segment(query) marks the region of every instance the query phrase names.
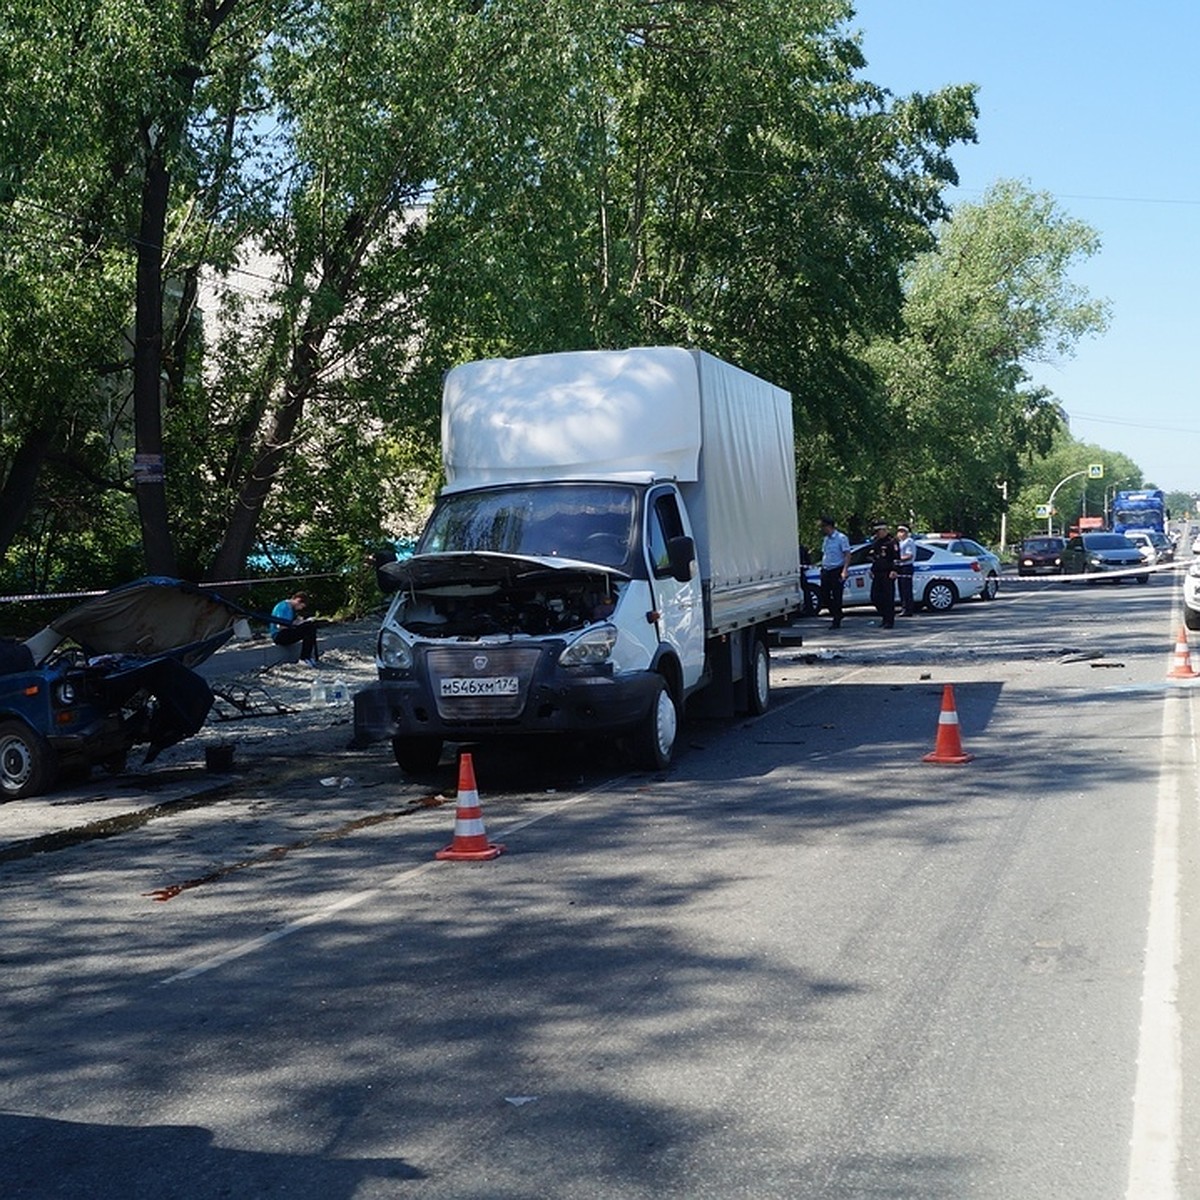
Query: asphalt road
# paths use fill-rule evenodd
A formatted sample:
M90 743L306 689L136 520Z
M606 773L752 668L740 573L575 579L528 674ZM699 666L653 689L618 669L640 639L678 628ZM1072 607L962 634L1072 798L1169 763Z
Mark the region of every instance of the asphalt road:
M1163 1200L1200 1195L1200 969L1195 688L1166 679L1179 622L1176 585L1163 577L1144 587L1013 583L998 599L877 629L857 612L835 633L816 620L802 647L775 650L773 707L759 720L691 723L678 764L665 776L627 774L614 756L567 746L481 753L475 763L488 834L508 851L490 864L435 863L453 828L452 768L431 788L402 783L384 750L285 754L203 798L120 833L1 863L0 1192L4 1197L240 1198L828 1198ZM968 765L929 766L944 683L952 683Z

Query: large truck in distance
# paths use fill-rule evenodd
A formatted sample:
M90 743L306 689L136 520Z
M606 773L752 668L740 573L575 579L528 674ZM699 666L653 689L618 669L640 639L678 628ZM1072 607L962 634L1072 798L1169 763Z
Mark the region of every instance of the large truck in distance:
M1114 495L1112 507L1112 532L1124 533L1130 530L1165 533L1167 517L1164 491L1157 489L1120 491Z
M621 737L640 766L663 770L672 760L685 700L706 690L713 712L763 712L769 701L768 627L803 609L797 528L792 407L787 392L705 353L670 346L613 351L582 351L467 363L448 372L443 392L442 445L446 483L411 558L381 567L380 582L394 594L379 632L376 681L355 696L355 742L361 745L390 736L398 765L415 774L436 766L445 741L468 742L544 732Z

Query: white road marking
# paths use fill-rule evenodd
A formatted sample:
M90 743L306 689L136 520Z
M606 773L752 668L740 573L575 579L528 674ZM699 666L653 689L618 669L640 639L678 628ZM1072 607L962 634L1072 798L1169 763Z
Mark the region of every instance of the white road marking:
M1152 874L1127 1191L1127 1200L1176 1200L1182 1121L1182 1046L1178 996L1180 940L1178 845L1181 813L1186 789L1196 778L1197 758L1193 706L1189 696L1164 700L1161 771L1157 800ZM1190 747L1188 757L1180 759L1177 752L1181 744Z

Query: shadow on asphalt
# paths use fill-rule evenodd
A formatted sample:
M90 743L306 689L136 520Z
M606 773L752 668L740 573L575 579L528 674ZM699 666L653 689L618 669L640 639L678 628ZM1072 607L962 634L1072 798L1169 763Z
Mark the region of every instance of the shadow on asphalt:
M331 1158L325 1156L248 1151L218 1146L207 1128L178 1125L103 1125L0 1112L0 1146L4 1151L4 1195L7 1200L41 1200L52 1195L85 1198L187 1197L202 1200L230 1197L302 1194L336 1200L351 1200L365 1179L420 1180L426 1175L397 1159Z

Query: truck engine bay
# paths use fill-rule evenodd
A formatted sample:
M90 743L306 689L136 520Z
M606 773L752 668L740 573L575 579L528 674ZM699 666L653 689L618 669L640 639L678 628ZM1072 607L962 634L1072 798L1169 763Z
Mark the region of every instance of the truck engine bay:
M559 563L552 565L535 560L479 553L421 556L393 565L387 573L402 596L392 613L393 621L419 637L473 640L483 637L543 636L574 631L611 616L627 577L589 564Z

